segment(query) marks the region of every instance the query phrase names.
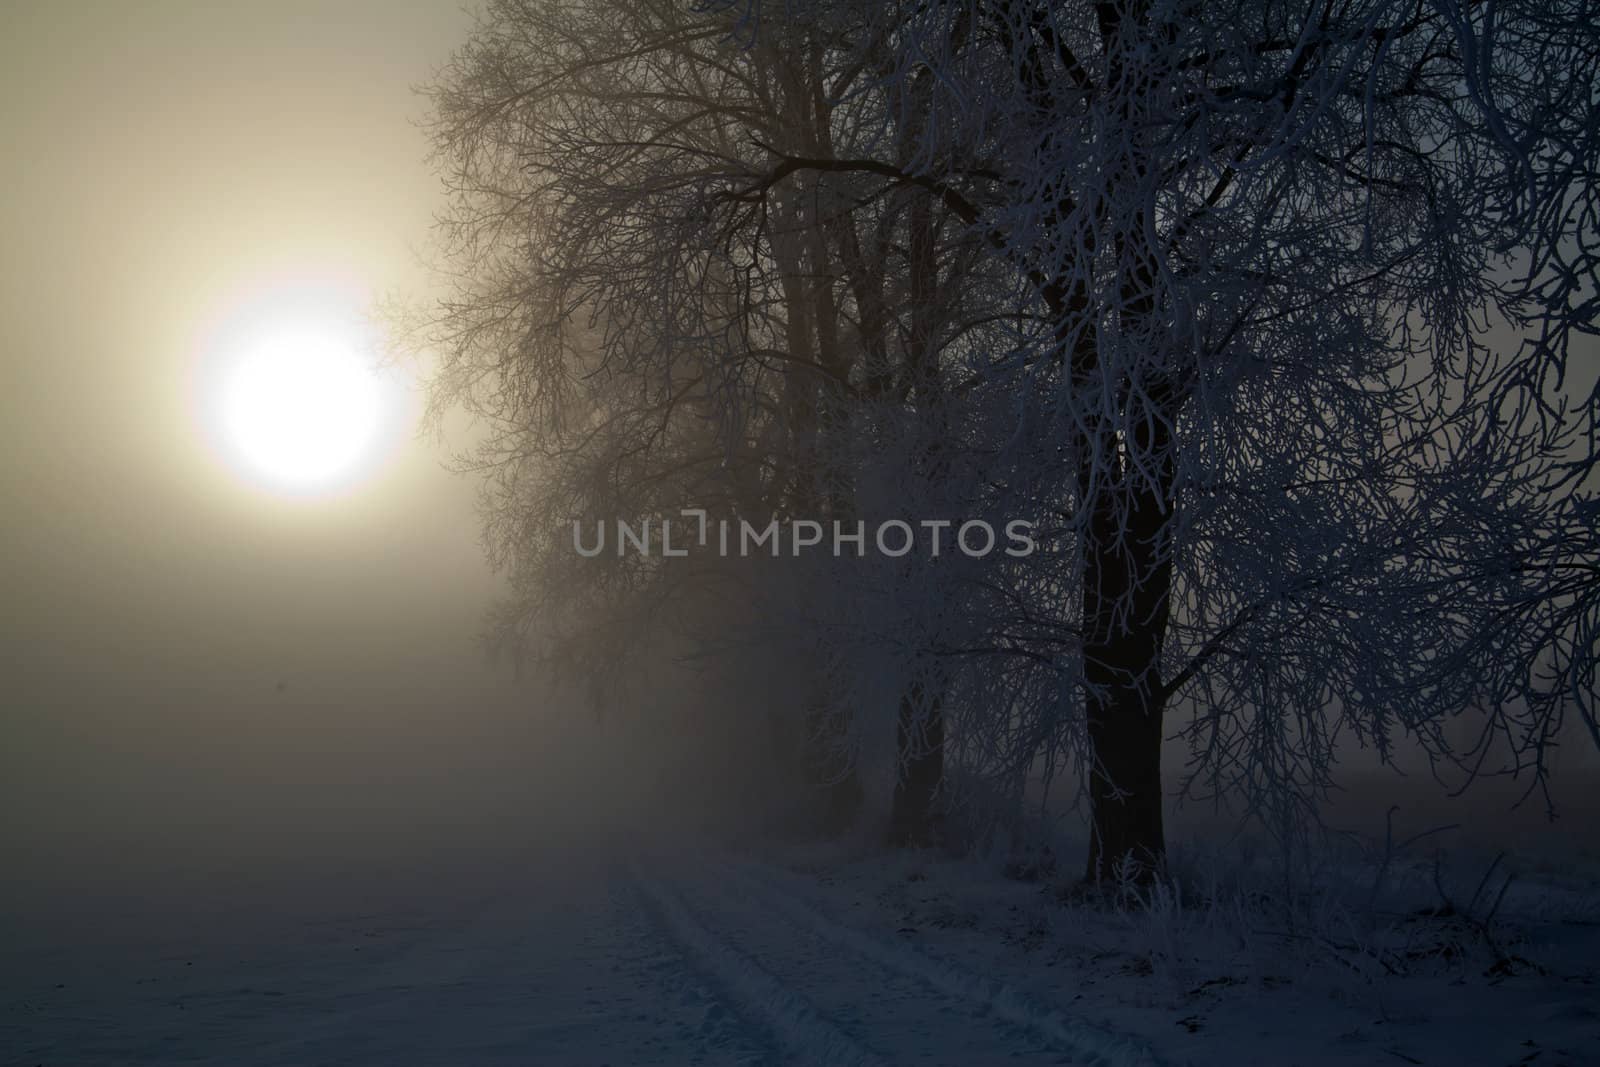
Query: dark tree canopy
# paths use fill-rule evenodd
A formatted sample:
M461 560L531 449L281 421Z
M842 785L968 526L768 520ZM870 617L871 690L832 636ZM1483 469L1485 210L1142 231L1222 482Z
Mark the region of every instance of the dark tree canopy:
M437 402L465 403L493 428L481 453L489 549L513 580L495 630L506 643L614 677L632 650L665 636L715 650L721 670L774 653L804 680L795 705L822 781L850 783L861 739L880 720L896 724L901 836L924 837L970 782L1019 804L1026 782L1078 770L1094 828L1089 877L1155 871L1163 857L1163 739L1186 745L1182 787L1293 825L1330 783L1337 744L1420 744L1446 776L1523 771L1542 782L1552 741L1575 714L1596 741L1595 652L1600 605L1594 368L1580 354L1595 332L1600 144L1600 33L1595 2L1278 2L713 3L497 0L434 92L438 154L457 199L447 223L460 288L434 325L444 357ZM735 559L574 553L572 520L669 518L703 508L710 520L1028 519L1041 549L1024 557ZM1483 741L1459 745L1463 720Z

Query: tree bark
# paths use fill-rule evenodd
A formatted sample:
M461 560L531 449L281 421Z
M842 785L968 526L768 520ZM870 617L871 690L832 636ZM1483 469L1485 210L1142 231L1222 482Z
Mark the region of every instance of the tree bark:
M804 773L806 784L820 793L820 809L817 828L825 835L840 835L856 823L862 807L864 794L857 767L848 743L846 716L828 702L812 707L806 716L804 744Z
M948 414L938 360L939 350L935 337L939 315L938 222L932 196L923 189L911 193L907 221L910 315L905 374L907 392L918 408L928 436L920 451L918 476L935 485L947 469ZM935 844L942 830L939 805L943 788L945 743L942 682L924 677L908 684L901 693L897 714L897 773L891 811L890 842L904 847ZM913 88L920 107L926 108L926 79L920 75Z
M1091 835L1086 880L1095 883L1126 878L1145 883L1161 871L1165 857L1161 755L1164 696L1160 674L1160 654L1169 618L1172 580L1171 535L1176 513L1171 499L1172 469L1169 433L1159 423L1137 430L1134 445L1142 455L1157 457L1156 484L1135 484L1132 472L1124 471L1119 485L1098 494L1085 544L1084 661L1088 737L1093 760L1090 772Z
M944 823L941 810L945 751L942 699L938 693L928 695L921 684L912 684L902 695L898 709L897 728L898 771L891 809L890 843L897 846L923 846L938 843Z

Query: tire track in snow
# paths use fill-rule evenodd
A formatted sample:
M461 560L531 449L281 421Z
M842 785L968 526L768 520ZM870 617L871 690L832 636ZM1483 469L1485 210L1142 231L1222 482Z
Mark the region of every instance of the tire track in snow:
M881 1067L885 1062L832 1023L816 1006L710 929L695 916L677 892L660 882L630 871L630 880L649 914L698 969L714 981L721 996L735 1004L743 1016L764 1026L774 1035L786 1055L797 1063L839 1065L843 1067Z
M737 873L713 863L702 866L702 873L684 884L681 897L703 926L714 927L722 940L738 944L740 952L760 957L763 969L796 995L804 996L836 1026L861 1045L873 1047L895 1062L962 1065L997 1062L1052 1064L1087 1061L1090 1057L1074 1056L1032 1028L1022 1026L987 1005L956 997L916 976L855 951L839 952L839 946L790 914L770 888L744 879L745 885L734 885Z
M657 1004L676 1017L684 1047L672 1051L677 1061L699 1064L708 1058L731 1059L742 1064L770 1064L782 1060L782 1049L774 1042L771 1028L746 1019L717 987L718 983L691 957L657 915L651 900L634 876L614 877L606 892L618 917L612 940L622 942L610 950L616 974L626 974L636 989L652 988ZM696 1053L690 1054L685 1049L696 1045Z
M1002 981L978 975L906 945L889 943L835 919L794 884L795 877L758 864L746 863L723 863L720 868L730 880L743 881L769 907L789 921L855 957L917 981L950 999L956 1000L1030 1032L1078 1062L1106 1067L1167 1067L1144 1042L1073 1017L1058 1009L1041 1005Z

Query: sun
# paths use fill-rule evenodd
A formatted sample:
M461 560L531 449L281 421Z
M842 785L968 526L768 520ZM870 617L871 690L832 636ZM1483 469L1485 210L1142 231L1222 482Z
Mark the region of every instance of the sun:
M350 487L374 470L393 434L400 384L378 367L372 333L355 312L334 302L303 298L266 300L239 311L213 340L204 405L214 445L236 472L265 488L294 495L315 495Z

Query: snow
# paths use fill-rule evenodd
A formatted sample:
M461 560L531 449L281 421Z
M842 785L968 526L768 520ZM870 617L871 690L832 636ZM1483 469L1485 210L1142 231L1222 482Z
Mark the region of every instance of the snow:
M1342 923L1328 904L1322 927L1294 932L1273 925L1271 907L1241 896L1203 901L1176 893L1128 908L1063 897L1061 878L1007 879L996 862L934 853L778 847L732 850L531 843L516 855L424 864L304 869L152 884L138 897L109 873L99 885L8 896L0 952L0 1063L57 1067L116 1065L984 1063L1331 1065L1384 1063L1585 1065L1600 1061L1600 883L1581 865L1548 874L1526 863L1494 920L1498 946L1521 962L1495 973L1470 935L1443 918L1406 913L1375 929ZM1433 892L1431 870L1397 866L1384 905L1401 909ZM1445 888L1473 887L1472 866L1444 869Z
M1351 927L1327 903L1322 926L1295 931L1281 928L1275 902L1231 897L1208 904L1162 900L1123 909L1062 898L1064 880L1012 881L993 863L926 853L844 856L831 852L799 861L800 871L780 874L795 893L809 880L814 907L851 918L854 926L896 932L904 946L961 974L984 974L1042 1004L1057 1004L1082 1026L1140 1037L1155 1063L1277 1067L1403 1063L1458 1065L1566 1064L1572 1067L1600 1063L1600 879L1547 881L1529 875L1514 883L1495 922L1496 936L1519 963L1503 973L1449 921L1408 914L1377 931L1365 947L1346 944ZM1376 958L1377 941L1405 931L1414 954L1390 973ZM1419 867L1382 901L1386 909L1409 907L1414 884L1433 882ZM1353 882L1370 872L1349 870Z
M352 891L306 886L298 899L286 899L281 887L220 886L203 913L146 908L83 928L68 914L6 941L0 1062L65 1067L96 1064L216 1064L220 1065L630 1063L671 1062L703 1023L704 1010L667 990L658 979L658 946L640 938L634 909L610 895L604 871L578 856L562 855L501 870L419 870L402 879L366 879ZM721 1042L686 1063L749 1063L732 1042Z

